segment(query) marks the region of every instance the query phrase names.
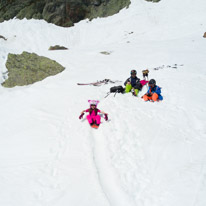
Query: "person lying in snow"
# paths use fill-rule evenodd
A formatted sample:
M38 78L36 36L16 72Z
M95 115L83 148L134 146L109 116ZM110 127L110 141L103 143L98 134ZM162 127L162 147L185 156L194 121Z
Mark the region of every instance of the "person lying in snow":
M83 116L85 111L86 112L90 112L89 113L86 118L87 118L87 119L89 123L92 127L98 128L101 122L101 116L97 114L100 113L101 113L105 115L105 119L107 122L108 118L108 114L104 112L99 110L97 107L97 106L99 102L98 100L88 100L89 104L90 104L90 108L82 111L80 116L79 118L80 120Z
M160 87L156 85L156 81L153 79L152 78L149 82L149 87L147 92L142 98L146 101L150 101L154 102L159 100L163 100L163 97L161 95L161 89Z
M126 86L125 89L125 93L131 92L132 90L133 95L136 96L138 95L139 90L143 89L142 88L142 84L140 83L140 79L135 75L137 74L136 70L131 70L131 76L125 81L124 85Z

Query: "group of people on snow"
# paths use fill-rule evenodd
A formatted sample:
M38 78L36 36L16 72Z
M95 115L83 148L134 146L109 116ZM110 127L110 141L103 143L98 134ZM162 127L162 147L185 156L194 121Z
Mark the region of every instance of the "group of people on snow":
M136 70L132 70L131 72L131 76L126 80L124 84L125 86L125 93L132 92L134 96L137 96L139 92L142 88L142 87L145 83L145 80L140 81L140 79L135 75L137 74ZM147 93L142 97L145 101L149 101L153 102L161 100L163 100L163 97L161 95L161 89L160 87L156 85L156 81L153 79L151 79L148 83L149 86L148 89Z
M132 94L137 97L139 92L145 84L148 83L148 88L147 92L141 97L145 100L143 101L149 101L154 102L158 101L163 100L163 98L161 94L161 89L160 87L156 85L156 81L154 79L150 79L149 81L144 80L140 80L137 76L137 74L136 70L131 70L131 75L129 78L128 77L124 83L125 87L125 91L123 92L127 93L132 92ZM79 119L83 118L84 113L87 112L89 113L86 118L91 126L91 127L96 128L98 128L101 122L101 116L97 114L100 113L104 114L104 117L107 122L108 118L108 114L98 109L97 106L99 102L98 100L88 100L89 104L90 104L90 108L82 111L80 117L79 115Z

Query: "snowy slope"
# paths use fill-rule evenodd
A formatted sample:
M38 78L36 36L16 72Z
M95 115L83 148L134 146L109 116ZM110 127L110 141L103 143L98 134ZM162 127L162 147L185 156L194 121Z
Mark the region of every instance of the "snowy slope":
M144 0L133 0L129 9L125 9L116 15L106 18L99 18L92 21L85 20L70 28L63 28L37 20L21 20L14 19L0 24L0 35L7 37L7 41L0 39L0 67L1 73L6 71L5 64L8 53L34 52L48 57L57 61L67 68L60 74L29 86L6 89L0 86L0 205L9 206L116 206L206 206L206 178L206 117L205 100L206 90L205 86L206 76L205 66L206 40L202 37L206 29L206 2L202 0L177 0L169 1L163 0L157 4L145 2ZM145 92L145 88L137 99L130 94L104 97L112 84L99 87L85 86L77 86L76 82L90 82L107 78L124 81L129 75L131 69L136 69L140 78L141 71L146 68L150 69L149 77L156 79L158 85L162 87L162 93L165 99L160 103L144 103L140 97ZM109 113L109 121L105 123L104 118L98 130L91 129L85 119L82 121L78 119L80 112L88 107L87 99L100 99L99 109ZM69 51L48 51L49 46L58 44L68 47ZM178 65L177 69L165 67L174 64ZM109 51L111 55L102 55L101 51ZM153 68L165 65L163 69L155 70Z

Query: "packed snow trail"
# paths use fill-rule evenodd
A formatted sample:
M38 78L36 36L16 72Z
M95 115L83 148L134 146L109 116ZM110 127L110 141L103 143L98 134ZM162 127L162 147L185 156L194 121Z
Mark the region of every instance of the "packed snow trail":
M120 181L118 177L115 173L113 166L111 165L108 148L107 138L110 138L105 136L102 138L101 132L97 131L93 131L92 142L93 159L94 159L95 166L97 170L98 175L100 184L107 198L110 205L129 206L135 205L133 201L127 196L124 191L123 192L119 183Z

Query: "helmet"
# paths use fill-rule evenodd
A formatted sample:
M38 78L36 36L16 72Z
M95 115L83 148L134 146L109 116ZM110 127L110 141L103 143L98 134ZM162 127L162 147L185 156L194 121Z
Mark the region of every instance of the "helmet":
M90 107L93 105L95 105L95 107L98 105L99 101L97 100L88 100L88 101L90 105Z
M156 81L153 79L152 78L149 82L149 85L156 85Z
M136 70L131 70L131 75L134 74L136 75L137 74Z

